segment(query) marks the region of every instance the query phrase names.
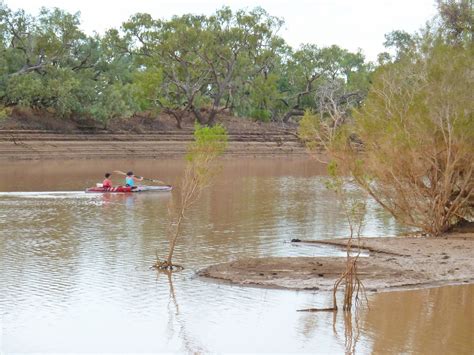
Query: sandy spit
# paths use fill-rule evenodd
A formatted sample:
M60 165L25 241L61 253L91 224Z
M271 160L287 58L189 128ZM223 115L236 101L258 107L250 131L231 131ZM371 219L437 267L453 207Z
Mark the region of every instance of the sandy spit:
M377 238L361 238L361 247L369 253L369 257L360 257L359 268L360 277L367 291L378 292L402 289L414 289L437 286L474 283L474 260L473 255L474 233L454 233L444 237L434 238L410 236ZM341 274L345 266L345 257L264 257L258 258L241 259L208 267L198 272L199 276L226 281L237 284L304 290L302 289L327 291L331 290L335 281ZM318 244L329 244L339 248L344 248L347 242L346 238L318 241L303 241L299 243Z

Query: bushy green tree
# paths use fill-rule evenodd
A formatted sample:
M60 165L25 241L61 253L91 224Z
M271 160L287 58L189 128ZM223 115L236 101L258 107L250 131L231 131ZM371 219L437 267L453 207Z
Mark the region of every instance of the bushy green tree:
M104 129L108 129L108 124L112 119L120 117L126 117L133 114L135 106L134 96L131 84L127 84L118 83L118 84L105 86L93 103L90 108L90 114L96 119L103 124Z
M274 39L274 32L281 26L281 21L268 15L263 9L258 8L249 12L243 11L232 12L227 6L210 16L186 15L175 17L168 21L155 20L146 14L137 14L122 26L134 52L149 71L153 68L162 72L162 81L155 93L154 101L164 109L175 115L179 127L183 113L187 111L192 112L201 124L213 125L217 114L233 105L233 97L236 92L251 81L266 67L274 54L276 47L282 42Z
M352 169L361 186L367 190L373 197L402 222L420 228L433 235L440 235L461 219L467 216L472 207L470 199L473 192L474 132L473 102L470 90L474 84L472 50L452 47L443 43L436 43L424 56L394 64L383 69L376 76L373 87L363 109L356 114L356 133L364 143L365 154Z
M284 101L287 107L283 120L287 121L293 116L303 116L305 111L311 110L322 115L327 114L327 105L345 106L348 99L352 102L359 102L365 97L369 84L369 79L372 68L365 61L361 52L353 53L334 45L329 47L320 48L314 45L305 45L291 55L288 62L286 78L289 84L286 92Z
M471 89L474 83L472 49L450 45L430 37L412 54L379 69L374 77L372 86L362 108L356 111L353 124L336 130L327 142L332 157L353 176L361 188L365 190L400 222L420 229L431 235L439 235L464 218L472 218L474 182L474 130L473 103ZM321 125L310 126L319 139L328 137L321 133ZM360 144L355 144L354 135L362 142L364 153L360 153Z
M415 49L416 43L416 36L412 35L408 32L399 30L395 30L385 35L385 39L384 46L394 52L393 56L389 56L391 60L400 60L403 56L408 55Z
M474 68L472 38L472 8L466 6L466 1L438 1L442 18L413 35L399 31L393 32L388 36L386 45L395 47L397 51L394 58L385 57L384 64L378 68L372 78L373 83L361 107L356 107L351 119L340 125L345 111L332 110L321 110L327 114L320 116L307 112L299 131L313 149L324 146L341 172L351 174L357 183L398 220L407 225L419 228L428 234L436 236L446 232L458 222L473 218L474 168L474 125L472 92Z
M71 14L59 9L42 9L37 17L29 16L22 10L13 12L1 3L0 8L0 42L2 55L0 61L0 101L3 105L45 109L61 117L82 116L91 116L102 122L116 114L111 111L127 115L137 106L132 101L122 99L131 94L125 92L130 86L132 72L135 68L131 58L111 49L106 37L103 39L97 36L91 37L84 34L79 28L80 23L79 14ZM122 100L117 100L119 90Z
M453 44L465 44L471 46L473 45L474 37L474 10L472 0L437 0L438 9L440 18L439 28L441 33L447 41Z

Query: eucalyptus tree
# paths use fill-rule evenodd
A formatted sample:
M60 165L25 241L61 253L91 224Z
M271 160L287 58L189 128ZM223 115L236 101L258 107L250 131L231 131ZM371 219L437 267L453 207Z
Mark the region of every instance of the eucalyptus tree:
M472 46L474 39L474 10L472 0L437 0L437 4L440 18L440 31L447 41L453 44L466 44Z
M287 108L285 115L284 113L283 121L287 121L293 116L303 114L305 109L312 107L312 102L308 95L314 93L315 87L315 81L324 73L319 64L320 62L320 49L315 45L308 44L300 47L300 49L294 52L289 59L286 66L284 76L287 81L285 96L282 100Z
M109 121L115 118L124 118L129 117L135 113L142 110L142 106L137 98L139 89L135 84L135 77L138 65L131 54L123 50L124 43L117 42L118 35L116 30L110 30L102 37L97 37L98 49L98 56L89 73L93 75L89 79L89 84L95 96L90 98L86 107L86 114L91 116L96 120L102 123L103 128L108 128Z
M163 109L175 116L179 128L184 113L190 111L201 124L213 125L217 114L232 105L233 96L240 86L265 68L277 42L273 38L274 34L281 25L281 20L271 17L262 9L258 8L248 13L242 10L234 13L226 6L211 16L185 15L173 18L169 21L157 20L146 14L137 14L122 26L130 44L130 50L141 58L144 73L160 71L162 80L156 83L160 88L154 91L150 100Z
M395 53L392 55L386 52L383 55L387 56L389 60L387 61L397 61L405 56L410 54L415 49L416 43L416 35L413 35L405 31L400 30L396 30L391 32L384 35L385 39L384 46L388 49Z
M133 100L128 99L131 95L131 89L127 84L131 82L130 75L134 68L130 58L125 58L108 49L108 42L98 36L88 36L79 29L80 22L79 14L71 14L59 9L42 9L37 17L26 14L23 10L12 11L2 4L0 8L0 24L2 51L0 70L0 102L7 106L18 106L51 110L58 116L69 117L73 114L80 117L91 116L105 124L112 117L129 113L134 109Z
M70 14L56 8L52 10L42 8L37 18L31 16L20 10L13 12L4 5L0 3L0 19L2 34L2 42L6 48L6 54L10 60L9 75L17 75L32 72L44 72L49 67L67 64L72 59L83 59L78 57L78 47L86 37L78 28L79 22L78 14Z
M74 92L79 89L79 83L75 78L75 73L88 65L89 53L85 53L84 47L88 45L88 39L78 28L79 22L77 14L72 15L58 9L50 10L43 8L37 18L28 15L22 10L13 12L4 5L0 9L0 22L2 31L4 64L1 69L2 102L7 105L13 105L17 104L36 107L54 107L61 113L67 113L73 110L75 105L71 98Z
M320 110L322 100L326 97L330 96L334 98L334 94L339 93L340 97L335 99L334 103L338 101L345 102L347 97L357 97L360 103L367 90L371 68L365 61L364 57L361 52L353 53L334 45L329 47L320 48L315 45L303 45L300 49L291 54L284 76L288 82L286 94L283 100L287 108L286 112L283 117L283 121L287 121L293 116L302 116L306 110Z
M399 61L402 57L411 55L418 49L417 45L428 35L436 32L436 36L442 37L445 42L454 45L463 45L472 46L474 37L474 10L472 4L472 0L436 0L438 11L438 15L431 21L421 31L412 34L402 30L395 30L389 33L385 34L385 39L384 46L393 53L384 52L379 54L378 58L379 64L383 65L395 61Z
M248 12L241 10L233 13L229 7L224 7L214 15L207 18L206 25L207 45L202 53L202 57L210 72L210 77L207 95L212 99L207 119L199 115L199 111L194 111L200 122L207 121L206 123L212 125L219 111L231 107L233 95L245 82L252 82L260 75L267 75L272 62L283 41L276 34L284 22L281 19L271 16L261 8L256 8Z
M277 120L279 116L283 106L281 99L284 97L281 86L283 69L286 65L286 61L290 48L276 33L267 38L266 45L257 47L256 46L254 55L242 55L239 60L234 82L231 86L228 95L226 95L226 105L234 115L244 117L250 117L256 120L262 121Z
M183 115L193 107L199 106L204 99L202 94L205 86L208 85L209 70L204 64L199 54L203 45L203 28L204 16L184 15L180 17L174 17L168 21L154 19L148 14L136 14L128 22L124 23L122 27L129 45L129 51L135 55L142 71L137 76L137 82L146 98L151 104L176 117L177 125L180 129Z
M344 95L351 91L358 92L366 84L368 70L361 53L351 53L336 46L321 49L314 45L307 45L294 52L277 34L283 23L281 19L271 16L261 8L233 12L229 7L223 7L210 16L188 14L165 20L153 19L149 14L136 14L122 26L122 31L111 29L103 36L88 36L79 29L80 19L78 14L71 14L58 9L42 9L38 17L30 16L21 10L14 12L1 3L0 9L0 103L4 106L23 106L50 110L62 117L93 117L106 127L110 119L120 116L126 117L138 111L161 110L174 116L179 128L185 115L191 114L202 124L213 125L218 114L224 110L261 120L287 120L293 115L301 115L305 109L319 109L323 88L334 88L336 80L343 89Z

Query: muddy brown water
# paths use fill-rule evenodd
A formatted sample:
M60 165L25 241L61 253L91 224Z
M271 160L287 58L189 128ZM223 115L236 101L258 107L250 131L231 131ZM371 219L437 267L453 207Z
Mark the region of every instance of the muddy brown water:
M296 291L243 287L201 279L195 276L195 271L208 265L244 257L273 256L343 256L342 250L327 246L295 245L287 243L291 238L318 239L347 236L347 227L334 195L325 188L325 168L307 159L235 159L223 161L221 175L189 213L182 237L177 246L174 260L186 266L184 271L169 276L149 270L156 253L166 255L167 206L177 193L156 193L104 195L83 193L83 189L99 181L105 171L128 170L178 185L184 166L181 160L101 160L4 162L0 190L0 353L53 352L57 353L84 352L190 352L209 353L233 352L396 353L473 353L473 309L474 289L471 285L369 295L369 308L362 308L357 319L338 315L295 312L300 308L329 306L331 296L317 291ZM369 200L367 223L362 234L373 237L399 234L404 230ZM122 178L114 175L114 182L121 182Z

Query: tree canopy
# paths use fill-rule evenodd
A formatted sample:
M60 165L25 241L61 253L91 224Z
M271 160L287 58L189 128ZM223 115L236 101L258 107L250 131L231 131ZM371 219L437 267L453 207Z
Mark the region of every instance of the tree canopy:
M152 18L149 14L139 13L134 15L118 29L111 29L103 35L86 35L80 28L80 14L71 14L59 9L42 9L36 18L21 10L13 12L0 2L0 106L5 107L23 107L48 110L61 117L92 117L106 127L109 120L115 117L126 117L141 111L165 112L174 116L179 128L185 115L191 113L200 124L214 125L217 115L224 111L261 121L278 120L287 121L309 108L316 109L321 102L320 88L336 82L344 88L344 93L353 92L364 97L372 67L366 62L362 53L352 53L335 45L322 49L311 43L294 50L277 34L284 23L282 19L270 15L262 8L234 11L225 6L209 16L188 14L165 20Z

